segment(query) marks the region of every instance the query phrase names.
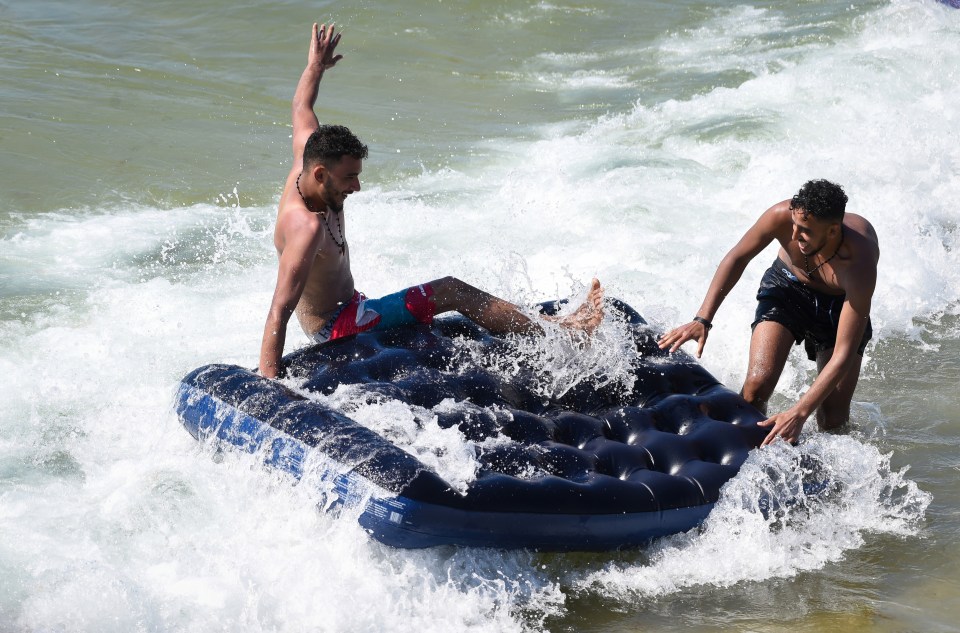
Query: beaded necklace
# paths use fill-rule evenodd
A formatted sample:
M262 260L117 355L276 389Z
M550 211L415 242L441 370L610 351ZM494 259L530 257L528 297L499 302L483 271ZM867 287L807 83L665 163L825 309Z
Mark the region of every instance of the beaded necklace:
M302 174L298 174L296 185L297 190L307 209L314 213L318 213L321 217L327 230L327 231L331 238L338 247L341 255L345 254L346 243L339 217L339 213L334 213L335 218L338 226L338 232L341 236L341 240L337 240L330 227L327 220L327 212L315 212L306 200L301 191L299 185L299 181Z
M841 238L836 249L832 255L813 268L809 269L808 257L804 254L804 271L808 278L812 278L812 275L816 273L819 269L833 259L838 254L839 250L843 243L844 239L844 234L843 227L841 224Z

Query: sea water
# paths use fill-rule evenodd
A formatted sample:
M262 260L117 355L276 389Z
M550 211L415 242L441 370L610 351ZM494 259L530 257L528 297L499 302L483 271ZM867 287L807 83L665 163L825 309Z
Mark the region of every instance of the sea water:
M955 201L960 197L960 66L960 12L931 0L844 2L419 1L284 2L39 0L0 3L0 591L0 631L627 631L644 630L957 631L960 593L960 397L960 229ZM317 488L259 468L252 457L199 445L182 429L170 405L179 378L196 366L217 361L254 367L277 270L271 234L279 187L290 166L289 100L303 66L312 21L336 21L343 29L342 60L322 81L317 110L322 121L347 124L371 147L359 193L347 200L346 227L358 286L372 297L449 274L523 305L560 297L580 298L594 275L660 330L687 321L696 311L718 262L761 212L815 177L841 182L850 197L848 210L866 216L878 230L882 252L871 314L875 325L846 433L817 434L811 421L797 450L781 445L753 453L702 528L626 552L558 555L461 549L395 550L370 540L352 520L320 513ZM395 402L359 403L338 392L338 405L392 435L459 486L476 474L470 443ZM743 379L756 286L775 249L755 259L718 314L701 362L734 390ZM603 366L615 377L622 359L615 345L579 366L549 342L528 351L545 365L544 393L555 393ZM764 517L756 500L795 485L800 457L817 460L839 486L829 494ZM770 408L787 408L814 376L799 349L791 356ZM288 351L308 343L293 323Z

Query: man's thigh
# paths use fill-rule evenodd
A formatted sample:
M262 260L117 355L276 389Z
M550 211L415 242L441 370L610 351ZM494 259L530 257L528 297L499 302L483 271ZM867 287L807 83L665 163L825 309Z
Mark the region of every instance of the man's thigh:
M765 402L773 392L778 381L795 340L794 336L786 326L774 321L761 321L754 327L751 339L747 372L742 392L749 401Z

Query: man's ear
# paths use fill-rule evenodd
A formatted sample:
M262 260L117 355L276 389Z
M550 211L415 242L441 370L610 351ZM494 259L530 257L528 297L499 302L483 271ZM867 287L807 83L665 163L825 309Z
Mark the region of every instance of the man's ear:
M311 171L314 178L318 183L323 183L324 177L326 170L325 166L321 163L317 163Z

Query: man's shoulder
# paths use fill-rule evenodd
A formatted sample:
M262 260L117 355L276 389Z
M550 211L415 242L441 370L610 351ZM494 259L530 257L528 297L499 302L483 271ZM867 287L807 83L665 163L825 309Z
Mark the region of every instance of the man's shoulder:
M285 250L292 246L298 249L311 249L318 248L323 234L321 225L318 218L307 210L303 205L290 204L281 207L278 213L275 231L281 250Z
M865 263L869 262L875 270L879 256L880 249L878 235L872 224L861 216L854 214L848 214L844 219L844 228L847 233L846 238L855 252L855 257L858 262Z
M792 199L787 199L776 203L771 206L768 210L776 213L785 214L789 214L791 210Z
M785 200L771 206L762 213L756 222L753 228L754 231L758 230L771 239L776 239L782 243L789 239L790 234L792 231L792 217L790 209L790 200Z
M872 294L878 275L879 247L873 227L865 219L862 225L856 222L848 224L845 217L844 227L852 229L845 237L845 241L849 250L846 255L846 264L842 277L843 281L841 285L848 294L858 294L865 292Z
M863 216L853 213L847 213L844 217L844 225L865 238L874 242L878 242L878 235L873 225Z
M292 195L286 191L282 197L278 210L277 225L281 231L293 230L300 231L316 231L321 227L319 217L307 209L305 204L295 191Z
M787 225L792 225L792 221L791 200L788 199L774 204L764 211L761 217L761 221L765 221L778 226Z

